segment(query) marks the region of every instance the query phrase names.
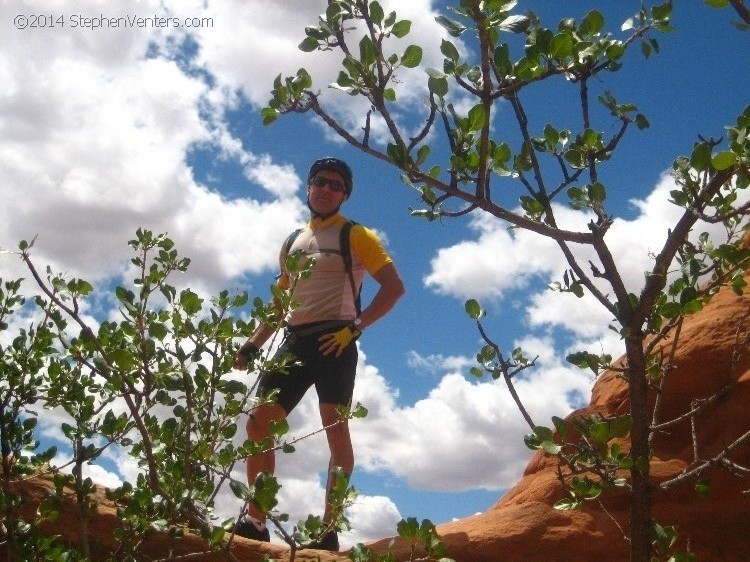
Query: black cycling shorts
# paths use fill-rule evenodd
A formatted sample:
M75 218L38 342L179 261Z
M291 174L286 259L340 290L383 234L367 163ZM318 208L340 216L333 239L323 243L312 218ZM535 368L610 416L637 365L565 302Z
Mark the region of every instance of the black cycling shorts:
M267 396L273 389L278 389L277 402L288 415L297 405L311 386L315 386L319 403L326 403L350 406L352 400L358 356L357 347L354 342L347 346L340 357L335 357L335 351L324 357L318 349L322 343L318 341L323 334L335 332L347 324L342 324L331 328L315 331L315 327L308 325L287 330L284 341L275 354L276 358L285 354L291 354L299 364L288 367L288 372L272 371L265 371L260 375L257 396Z

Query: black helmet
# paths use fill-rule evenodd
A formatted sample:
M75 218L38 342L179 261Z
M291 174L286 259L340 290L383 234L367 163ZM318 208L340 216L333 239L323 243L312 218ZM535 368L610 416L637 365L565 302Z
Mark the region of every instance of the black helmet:
M307 183L309 184L317 172L321 170L331 170L341 175L344 180L347 196L351 195L353 188L353 175L349 166L342 160L332 157L327 157L315 161L310 168L308 175Z

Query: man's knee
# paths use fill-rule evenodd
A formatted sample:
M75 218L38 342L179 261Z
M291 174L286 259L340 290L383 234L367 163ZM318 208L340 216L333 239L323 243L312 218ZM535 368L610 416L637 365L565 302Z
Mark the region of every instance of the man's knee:
M271 422L280 420L286 417L286 413L282 407L276 404L268 404L260 407L253 411L249 416L246 425L246 429L248 437L257 441L269 436L271 433L269 426Z

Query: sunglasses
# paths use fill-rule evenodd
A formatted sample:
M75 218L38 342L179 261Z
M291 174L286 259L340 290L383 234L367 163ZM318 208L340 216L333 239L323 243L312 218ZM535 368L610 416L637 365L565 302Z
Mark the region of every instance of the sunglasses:
M344 184L338 180L326 178L321 176L316 176L310 181L310 185L320 188L327 186L333 191L338 192L345 192L346 188Z

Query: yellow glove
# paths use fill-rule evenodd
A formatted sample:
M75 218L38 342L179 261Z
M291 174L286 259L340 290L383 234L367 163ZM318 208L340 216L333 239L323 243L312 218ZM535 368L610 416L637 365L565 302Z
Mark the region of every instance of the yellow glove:
M340 357L346 347L358 339L362 332L353 326L346 326L336 332L323 335L319 339L321 343L319 350L324 355L328 355L332 352L336 352L335 357Z

